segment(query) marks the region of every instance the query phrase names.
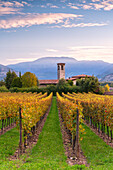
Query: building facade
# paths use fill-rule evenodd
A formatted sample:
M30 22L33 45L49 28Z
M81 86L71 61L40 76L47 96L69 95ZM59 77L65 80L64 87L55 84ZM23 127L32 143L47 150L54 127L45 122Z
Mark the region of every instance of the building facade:
M65 63L57 63L57 79L60 80L62 78L66 79L65 78Z

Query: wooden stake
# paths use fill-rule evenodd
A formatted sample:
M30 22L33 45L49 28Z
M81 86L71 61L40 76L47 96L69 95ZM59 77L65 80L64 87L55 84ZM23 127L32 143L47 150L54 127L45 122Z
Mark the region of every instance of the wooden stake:
M76 145L75 146L76 156L79 160L79 110L77 108L77 113L76 126Z
M19 113L20 125L20 143L19 141L20 154L22 154L22 119L21 112L21 108L19 108Z

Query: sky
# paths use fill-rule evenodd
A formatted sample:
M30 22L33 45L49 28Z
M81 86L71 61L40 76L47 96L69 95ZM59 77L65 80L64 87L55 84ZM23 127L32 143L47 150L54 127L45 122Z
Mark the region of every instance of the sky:
M21 62L32 61L42 57L72 57L78 60L102 60L106 62L113 63L113 0L0 0L0 64L6 65L13 64Z

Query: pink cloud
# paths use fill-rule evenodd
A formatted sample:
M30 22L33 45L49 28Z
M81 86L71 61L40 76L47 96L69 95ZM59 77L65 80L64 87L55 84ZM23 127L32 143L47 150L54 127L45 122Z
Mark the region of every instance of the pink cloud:
M8 2L2 1L0 1L0 15L13 14L14 14L18 11L20 11L23 6L24 8L24 5L30 6L30 4L26 3L28 2L22 1L21 3L17 1Z
M85 9L91 9L93 7L89 5L83 5L83 9L87 10Z
M89 27L102 26L106 26L109 24L105 23L81 23L77 24L64 24L60 26L56 25L57 26L53 26L53 29L55 27L60 28L65 27L63 28L68 28L79 27L83 28L84 27Z
M55 24L62 23L66 22L63 20L78 18L83 16L81 15L70 14L58 13L51 13L47 14L45 13L43 14L29 14L22 16L17 17L10 19L4 20L0 20L0 28L3 29L15 28L22 27L28 27L34 25L49 24Z
M1 15L10 14L14 14L18 11L20 10L16 8L13 8L9 7L11 8L7 7L0 7L0 17Z
M76 6L69 6L73 9L80 9Z

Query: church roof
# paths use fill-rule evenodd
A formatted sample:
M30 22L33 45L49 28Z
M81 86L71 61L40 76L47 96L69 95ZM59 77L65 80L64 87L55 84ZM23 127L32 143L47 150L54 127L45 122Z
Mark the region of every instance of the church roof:
M53 80L39 80L39 84L41 85L52 84L58 84L59 80L57 79Z
M93 76L82 74L80 75L72 76L72 78L83 78L87 77L91 77Z

